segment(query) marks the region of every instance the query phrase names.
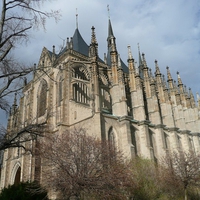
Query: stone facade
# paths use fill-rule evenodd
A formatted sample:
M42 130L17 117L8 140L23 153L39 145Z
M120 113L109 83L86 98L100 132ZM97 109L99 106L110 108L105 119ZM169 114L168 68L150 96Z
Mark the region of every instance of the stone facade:
M55 53L55 46L52 51L43 48L38 65L34 72L33 78L29 83L24 85L23 94L18 106L15 99L8 123L8 133L15 133L15 130L25 127L30 124L40 123L44 122L50 125L52 130L56 132L60 132L77 127L82 127L86 129L88 134L112 141L116 147L123 151L127 158L132 158L139 156L157 161L160 158L165 155L167 151L181 150L186 151L192 150L198 153L200 150L200 98L197 97L198 102L196 103L190 88L188 91L183 85L180 75L177 74L177 83L172 79L169 68L167 68L167 81L161 73L157 61L155 61L155 76L147 66L144 53L141 55L139 50L139 60L137 64L133 58L130 45L128 48L128 58L127 65L121 60L117 50L115 39L110 21L109 19L108 34L108 53L104 57L104 61L98 57L98 44L96 39L94 26L92 30L91 42L89 46L86 44L77 28L72 38L67 40L65 48L58 54ZM33 180L38 170L37 160L29 154L20 155L24 149L16 148L5 150L1 174L1 188L18 181L22 181ZM35 141L30 141L25 145L35 147Z

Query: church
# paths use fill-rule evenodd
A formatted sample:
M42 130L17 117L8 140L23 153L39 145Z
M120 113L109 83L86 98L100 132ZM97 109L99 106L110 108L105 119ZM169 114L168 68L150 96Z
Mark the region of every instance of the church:
M107 52L102 60L98 54L98 44L95 33L95 28L91 27L91 41L89 46L84 40L77 26L76 28L73 37L67 38L64 48L57 55L54 45L51 51L44 47L42 51L38 64L34 70L32 80L28 83L24 83L23 94L18 103L15 98L8 122L8 133L15 133L15 130L26 127L31 124L37 124L44 123L48 124L55 133L80 127L86 129L88 135L94 135L99 138L108 140L117 148L121 150L128 159L138 156L153 160L156 162L168 152L177 150L200 152L200 99L198 95L197 103L191 89L188 90L183 84L179 72L175 80L171 75L170 70L167 66L166 73L166 79L161 72L158 63L155 59L155 69L151 70L145 60L145 54L138 51L138 60L134 59L129 45L127 48L127 62L122 61L116 43L116 39L112 27L110 18L108 24L107 48ZM39 166L36 167L37 160L30 154L21 155L22 150L18 148L5 149L1 173L1 178L0 187L2 188L20 181L34 181ZM29 141L29 145L34 145L34 142Z

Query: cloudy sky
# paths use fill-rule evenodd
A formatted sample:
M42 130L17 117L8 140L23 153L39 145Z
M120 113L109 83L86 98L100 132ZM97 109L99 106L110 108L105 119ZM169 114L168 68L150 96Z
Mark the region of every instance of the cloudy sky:
M131 45L133 56L138 61L138 48L137 44L139 43L141 52L145 52L148 67L155 69L154 60L157 59L162 73L166 75L166 67L168 65L175 81L177 77L176 72L179 71L183 82L188 88L191 87L194 94L200 91L200 4L200 0L52 0L42 6L44 10L59 9L62 15L61 19L57 24L52 20L48 20L46 26L46 31L41 30L32 32L32 38L28 45L17 49L17 54L18 58L23 59L27 64L38 63L41 51L44 46L51 50L54 44L58 52L60 47L65 42L67 37L72 37L76 27L76 8L78 15L78 27L81 34L88 45L90 43L91 33L91 27L95 26L97 40L99 45L99 56L103 59L103 55L107 50L107 45L106 41L108 32L108 18L107 5L109 5L110 11L110 17L117 44L117 48L123 61L126 63L127 59L127 45Z
M52 51L52 45L56 45L56 50L59 51L60 46L65 42L67 37L72 37L76 26L76 8L78 15L78 27L86 43L90 44L91 30L91 26L95 27L97 39L99 46L99 54L102 59L104 52L107 52L107 45L106 41L108 32L108 18L107 5L109 5L110 11L110 17L114 33L117 43L117 49L125 63L127 59L127 45L131 45L133 56L138 61L138 49L137 44L139 43L141 51L145 53L148 67L155 69L154 60L157 59L162 73L166 75L166 67L168 65L175 80L177 76L175 72L179 71L183 82L186 86L192 88L193 93L200 92L199 82L200 78L200 1L198 0L120 0L52 0L43 6L44 10L56 9L60 10L62 16L60 21L56 24L53 20L47 21L46 28L46 33L42 30L33 32L31 42L19 50L23 56L22 58L31 63L38 62L43 45Z

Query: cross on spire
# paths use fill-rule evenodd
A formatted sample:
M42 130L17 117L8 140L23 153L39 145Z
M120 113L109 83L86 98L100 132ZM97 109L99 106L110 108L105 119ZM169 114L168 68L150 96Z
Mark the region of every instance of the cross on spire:
M78 18L77 7L76 10L76 27L78 30Z
M107 5L108 17L110 20L110 12L109 5Z

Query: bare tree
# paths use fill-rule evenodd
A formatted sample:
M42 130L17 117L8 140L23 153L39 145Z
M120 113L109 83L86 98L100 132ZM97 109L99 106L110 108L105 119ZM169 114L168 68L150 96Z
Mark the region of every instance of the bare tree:
M163 160L163 164L162 177L167 185L171 185L175 188L182 186L181 187L183 188L184 192L185 200L189 199L188 198L188 188L191 186L195 187L195 186L200 184L200 155L192 151L188 152L184 152L180 151L181 152L173 152L172 154L168 154Z
M52 17L57 21L59 17L59 11L53 11L47 12L40 9L43 4L51 1L47 0L1 0L2 8L1 12L0 31L0 81L1 85L0 90L0 109L8 111L9 109L9 103L6 98L9 94L18 91L22 89L23 85L20 81L29 73L33 71L33 67L25 66L20 62L14 58L12 52L14 48L29 40L30 30L34 28L45 27L46 19Z
M45 139L40 145L40 153L42 161L42 167L43 171L42 177L44 177L42 181L46 188L50 188L56 191L60 194L60 199L69 199L73 197L77 199L127 199L127 194L125 191L125 187L128 183L128 168L121 153L112 148L107 142L103 142L92 136L87 136L84 129L75 129L72 131L68 131L61 134L55 134Z
M10 104L8 96L19 91L23 88L26 83L26 76L36 68L32 66L26 66L20 61L15 58L13 54L15 47L22 45L22 43L28 42L30 34L30 29L37 29L41 27L45 29L46 18L53 18L57 21L59 19L60 15L59 11L53 11L47 12L41 9L41 5L51 2L48 0L1 0L0 29L0 95L0 109L5 110L7 113L10 109ZM2 126L0 124L0 151L12 147L20 147L24 148L24 142L33 139L37 136L43 136L44 126L46 130L46 123L37 124L31 123L26 127L22 126L19 123L13 126L16 128L11 128L12 130L7 130ZM14 110L18 110L15 107Z

